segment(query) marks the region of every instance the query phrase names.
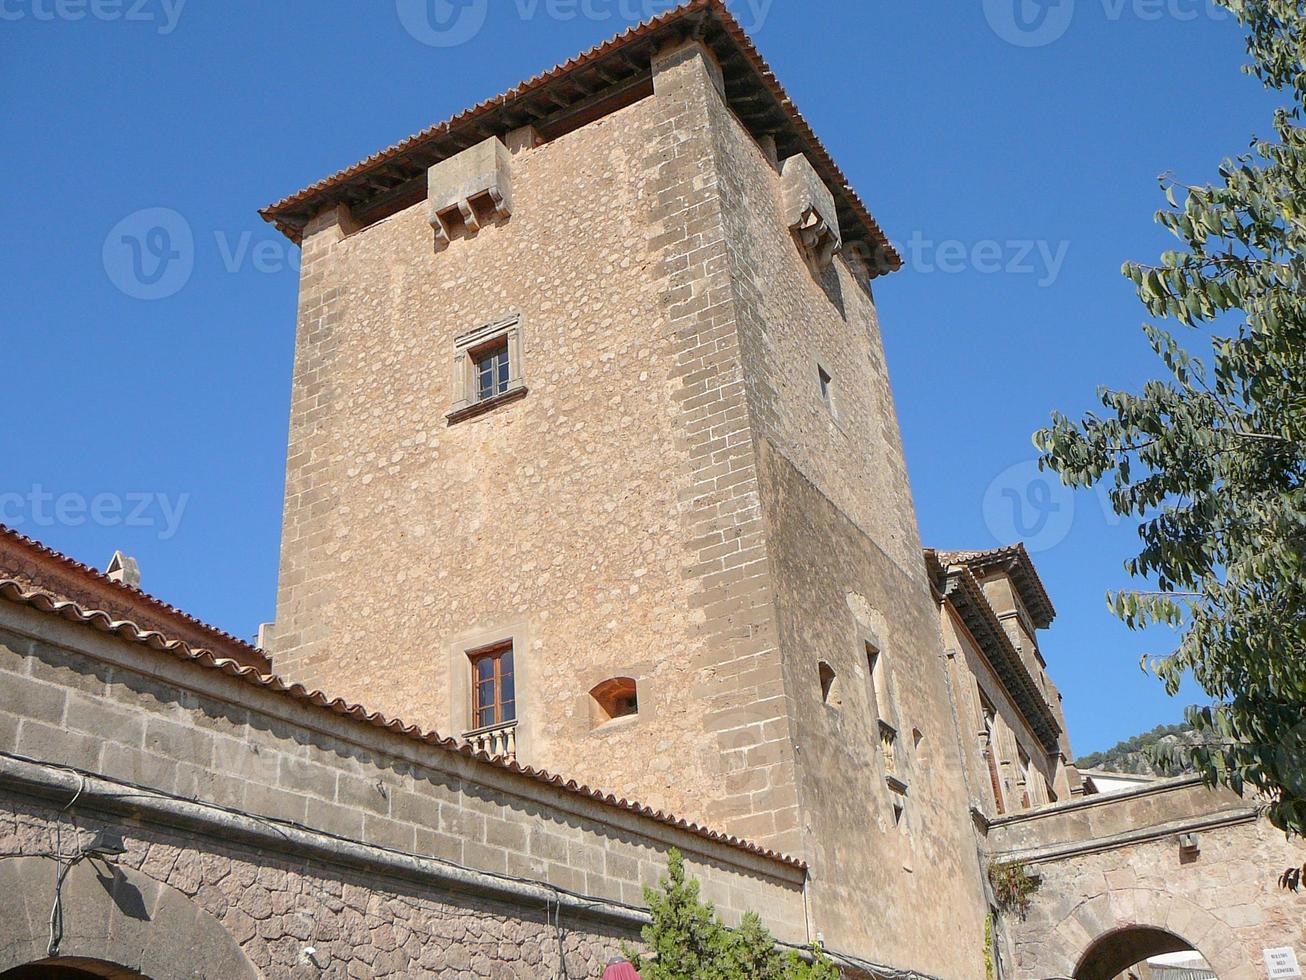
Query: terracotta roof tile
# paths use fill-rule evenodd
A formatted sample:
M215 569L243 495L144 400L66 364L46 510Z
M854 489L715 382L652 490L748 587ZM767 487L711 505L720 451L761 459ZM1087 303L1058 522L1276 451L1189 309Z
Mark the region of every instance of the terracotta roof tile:
M261 669L271 669L265 654L252 644L207 623L135 587L109 578L103 571L82 563L0 523L0 576L26 582L28 586L46 591L57 598L80 601L103 609L110 614L130 609L144 627L167 630L198 646L210 647L218 654Z
M506 131L502 116L538 93L606 59L610 61L638 44L657 41L671 30L705 20L719 29L709 43L744 60L749 84L767 95L785 120L776 135L791 144L794 152L805 152L834 193L841 209L840 221L846 241L863 240L877 250L881 260L871 269L876 275L900 269L903 260L787 93L746 32L721 0L690 0L682 5L631 28L613 38L447 120L423 130L260 210L260 214L297 242L307 221L318 211L339 201L351 183L398 166L412 172L410 180L444 155L434 144L461 131ZM579 100L574 92L562 92L559 98Z
M641 816L705 839L798 869L806 869L805 862L634 801L605 792L543 770L493 758L455 740L347 702L287 681L274 674L260 671L229 658L215 656L211 650L193 648L185 642L139 626L132 621L116 619L101 610L87 609L75 602L57 598L47 591L15 579L0 578L0 598L104 632L210 670L215 670L265 690L362 723L540 782L605 805Z

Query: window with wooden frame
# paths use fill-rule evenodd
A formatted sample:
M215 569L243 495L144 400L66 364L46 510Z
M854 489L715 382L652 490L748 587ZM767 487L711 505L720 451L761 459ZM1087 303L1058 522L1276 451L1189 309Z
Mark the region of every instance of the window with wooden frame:
M510 380L510 358L506 337L473 353L476 401L484 401L508 392Z
M471 720L474 731L508 725L517 721L513 644L509 642L468 653L472 674L472 691Z

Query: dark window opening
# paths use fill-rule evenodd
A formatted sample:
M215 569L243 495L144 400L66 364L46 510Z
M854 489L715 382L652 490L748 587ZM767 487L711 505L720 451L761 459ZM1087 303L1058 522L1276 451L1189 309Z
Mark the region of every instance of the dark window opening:
M506 340L473 355L475 369L477 400L484 401L508 392L510 378L510 363L508 346Z
M473 673L473 708L472 717L474 731L516 722L515 695L515 680L512 643L502 645L469 654Z
M822 367L818 366L818 375L821 398L828 408L833 409L833 398L832 391L833 387L831 375Z
M820 662L818 670L823 701L827 704L836 707L841 707L841 700L837 692L836 675L832 667L827 662Z

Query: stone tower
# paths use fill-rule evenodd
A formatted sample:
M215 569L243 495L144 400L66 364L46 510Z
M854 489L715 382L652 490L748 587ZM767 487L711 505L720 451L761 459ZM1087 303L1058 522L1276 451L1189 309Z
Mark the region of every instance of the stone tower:
M890 244L721 2L696 0L265 210L303 249L278 610L270 654L280 674L402 719L803 857L811 866L811 929L840 947L954 976L975 976L986 913L932 588L925 569L870 283L900 263Z

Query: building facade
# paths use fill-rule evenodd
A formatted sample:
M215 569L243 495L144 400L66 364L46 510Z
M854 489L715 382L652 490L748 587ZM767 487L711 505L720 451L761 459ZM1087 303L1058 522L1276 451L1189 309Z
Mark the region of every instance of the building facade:
M1235 854L1303 863L1247 806L1184 783L1099 799L1075 771L1063 710L1038 638L1056 614L1026 550L929 551L920 542L872 288L901 263L892 246L721 1L695 0L263 210L303 250L277 615L257 649L140 592L136 564L119 555L103 574L0 529L0 880L23 906L0 920L0 980L57 976L594 977L647 920L643 896L676 848L730 923L754 909L783 944L824 943L852 978L1111 977L1137 958L1234 939L1206 959L1231 978L1253 977L1257 944L1304 945L1300 901L1240 879L1203 900L1201 886L1236 874ZM1040 897L1024 919L1001 906L988 871L1010 860L1041 869ZM1152 902L1171 859L1181 860L1186 904ZM1166 848L1170 836L1201 833L1218 862Z

